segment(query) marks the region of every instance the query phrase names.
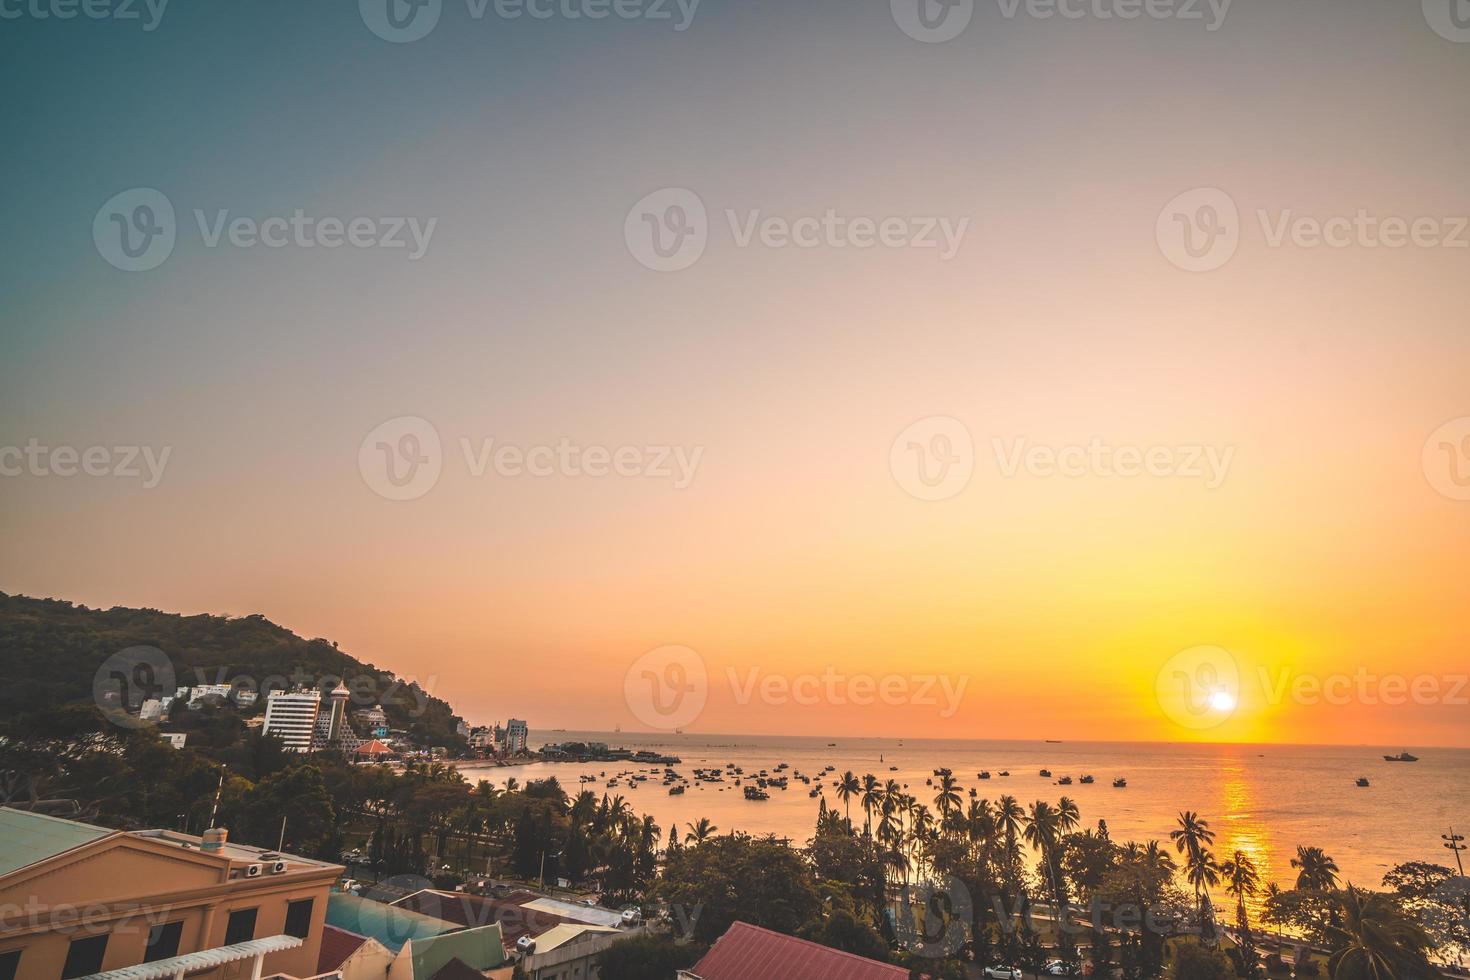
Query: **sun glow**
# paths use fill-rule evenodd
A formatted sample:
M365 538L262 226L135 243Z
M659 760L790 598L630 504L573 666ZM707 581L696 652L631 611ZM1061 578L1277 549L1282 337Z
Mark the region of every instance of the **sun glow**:
M1237 698L1226 690L1217 690L1210 695L1209 700L1210 708L1220 712L1230 712L1234 710L1237 704Z

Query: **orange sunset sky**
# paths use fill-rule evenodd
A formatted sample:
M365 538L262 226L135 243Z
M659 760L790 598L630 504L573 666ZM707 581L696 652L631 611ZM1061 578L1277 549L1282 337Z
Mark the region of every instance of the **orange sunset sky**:
M73 38L139 72L150 111L121 118L85 86L57 93L51 120L18 122L28 188L11 228L0 378L0 445L170 447L162 478L0 476L0 590L87 603L264 616L430 686L474 723L525 717L534 728L647 730L623 694L629 665L668 643L696 650L708 673L708 704L686 731L909 736L1470 745L1470 500L1470 441L1425 442L1470 416L1470 249L1273 246L1257 215L1470 216L1463 100L1467 47L1434 34L1414 3L1237 4L1224 25L1010 19L981 3L966 34L938 45L904 36L885 4L707 4L686 33L635 23L446 24L418 44L391 45L327 9L304 8L281 44L315 83L233 85L202 106L178 77L249 78L267 62L247 11L214 11L210 37L241 37L239 48L174 42L158 67L144 35ZM261 218L302 209L315 216L409 215L438 222L421 259L388 250L206 247L193 212ZM727 218L819 216L831 208L847 216L968 219L959 250L743 245ZM699 457L687 487L661 476L476 475L474 447L678 447ZM952 716L933 704L742 703L728 679L824 673L941 678L964 695ZM1111 447L1207 447L1230 460L1219 478L1007 471L1012 447L1081 447L1095 439ZM157 187L180 215L177 247L159 268L133 274L107 264L90 237L99 206L126 187ZM1223 268L1193 273L1174 265L1156 235L1161 208L1190 188L1222 188L1240 209L1240 247ZM707 208L708 248L687 270L652 271L627 238L639 201L666 188L691 189ZM414 500L387 500L370 466L380 425L423 418L440 440L438 481ZM1198 727L1160 692L1182 650L1226 649L1239 672L1230 710ZM970 480L942 500L923 500L902 461L934 448L932 418L954 419L969 439ZM1359 674L1380 679L1326 700L1293 685ZM1420 684L1409 704L1381 690L1383 676Z

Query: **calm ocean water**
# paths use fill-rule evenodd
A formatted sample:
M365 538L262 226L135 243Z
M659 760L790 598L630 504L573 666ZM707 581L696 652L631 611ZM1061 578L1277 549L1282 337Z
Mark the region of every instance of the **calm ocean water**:
M1267 878L1286 886L1295 879L1289 863L1298 844L1321 846L1338 862L1345 880L1375 886L1394 864L1414 860L1454 865L1454 856L1443 848L1440 834L1470 828L1470 750L1405 746L1349 747L1014 741L963 741L706 735L644 735L601 732L532 732L531 746L564 741L596 741L680 756L680 773L732 763L750 772L782 763L813 777L829 764L837 769L825 779L828 805L843 809L830 780L847 769L909 784L907 791L933 808L934 789L925 784L935 768L952 768L967 798L970 787L988 799L1009 792L1024 804L1067 796L1078 802L1084 827L1105 819L1114 840L1166 840L1180 809L1197 810L1217 834L1216 850L1223 862L1236 848L1249 853ZM746 801L738 787L693 783L683 795L673 797L653 779L630 791L625 781L609 791L603 777L587 788L624 796L640 814L652 814L663 828L708 817L721 829L774 834L802 843L812 835L819 800L809 798L807 786L794 780L787 791L772 789L770 801ZM554 775L574 794L581 774L615 776L633 765L605 764L540 764L506 768L464 766L467 778L487 778L499 786L511 775L522 782ZM1381 756L1407 749L1422 758L1418 763L1386 763ZM1056 786L1057 777L1095 775L1095 784ZM1011 772L1011 777L978 780L978 771ZM1128 788L1112 788L1116 776L1127 777ZM862 824L861 808L853 801L854 824ZM1354 785L1359 776L1369 777L1369 789ZM1052 770L1052 780L1039 777L1041 767Z

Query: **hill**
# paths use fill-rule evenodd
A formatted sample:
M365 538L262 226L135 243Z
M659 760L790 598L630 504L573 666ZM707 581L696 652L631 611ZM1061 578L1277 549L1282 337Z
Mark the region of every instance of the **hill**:
M0 686L0 718L94 702L94 677L109 658L132 647L147 646L163 651L178 686L237 682L247 686L330 685L339 677L354 692L353 707L381 702L392 727L412 732L421 744L461 748L465 742L455 732L457 719L448 703L425 692L416 682L403 682L393 672L356 659L326 639L305 639L259 615L234 618L210 615L183 616L154 609L115 607L104 610L54 599L39 599L0 592L0 662L6 669L9 683Z

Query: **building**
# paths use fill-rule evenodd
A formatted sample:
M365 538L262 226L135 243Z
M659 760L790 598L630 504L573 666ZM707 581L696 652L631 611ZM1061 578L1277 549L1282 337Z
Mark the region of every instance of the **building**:
M908 980L910 972L905 968L879 962L737 921L715 943L704 957L689 970L678 973L679 980Z
M174 698L167 697L165 698L147 698L140 704L139 720L156 722L165 718Z
M386 714L380 704L373 707L356 711L353 716L359 727L371 738L383 739L388 737L390 731Z
M315 976L331 887L343 870L341 866L229 843L225 829L211 829L202 838L164 830L118 831L0 806L0 908L12 910L0 922L0 977L61 979L88 976L130 968L129 976L147 980L187 975L193 980L226 980L279 974L301 978Z
M529 733L527 721L515 719L508 719L505 731L505 753L509 755L518 755L526 752L529 738Z
M580 924L562 924L535 938L535 945L521 965L530 980L599 980L597 958L604 950L626 935L618 929Z
M289 751L306 752L311 750L321 711L321 695L318 690L293 692L273 691L268 695L264 732L280 739Z
M352 948L339 964L325 969L319 960L318 972L337 971L343 980L434 980L447 968L454 977L469 969L471 975L483 978L485 972L502 966L507 960L503 932L496 922L479 922L467 925L408 908L380 903L359 896L341 893L332 895L328 904L327 919L331 947ZM456 960L462 969L459 974L451 964Z
M169 743L174 749L181 749L185 747L188 737L187 733L182 733L160 732L159 737Z

